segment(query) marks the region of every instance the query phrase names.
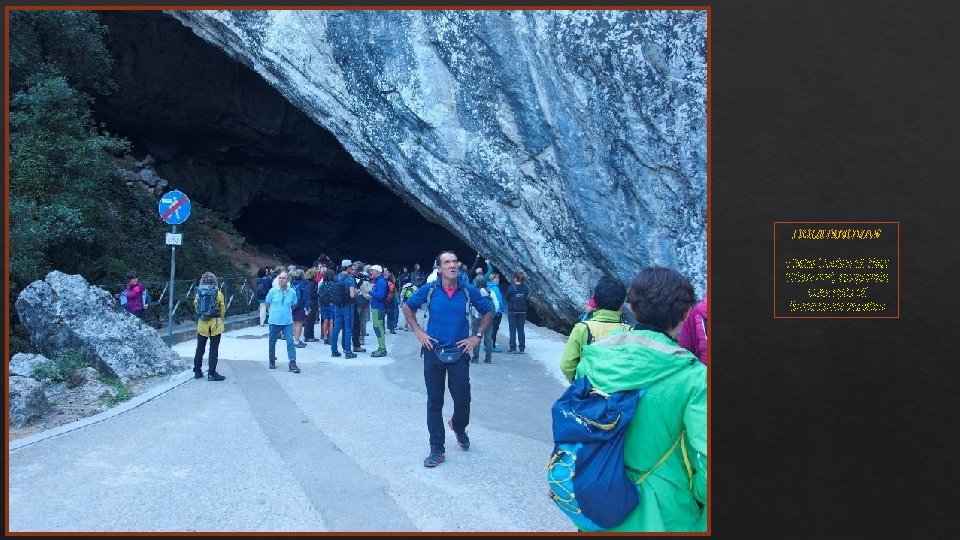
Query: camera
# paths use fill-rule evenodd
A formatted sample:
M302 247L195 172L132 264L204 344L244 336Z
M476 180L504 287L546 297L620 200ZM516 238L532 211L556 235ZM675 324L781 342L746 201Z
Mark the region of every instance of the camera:
M365 282L370 282L370 277L367 273L360 271L358 271L354 276L357 281L359 285Z

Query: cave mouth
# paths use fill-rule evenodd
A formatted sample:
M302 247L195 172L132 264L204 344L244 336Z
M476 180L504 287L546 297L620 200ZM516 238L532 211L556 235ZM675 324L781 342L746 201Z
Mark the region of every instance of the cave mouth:
M95 117L111 132L129 139L138 157L152 156L157 173L169 182L169 189L179 189L203 206L222 213L249 244L283 263L310 265L323 253L337 262L345 258L401 268L419 262L428 272L437 253L448 248L469 265L477 252L455 234L430 221L379 182L352 158L339 141L289 102L255 73L159 10L97 11L109 31L105 40L114 62L113 74L118 90L94 102Z

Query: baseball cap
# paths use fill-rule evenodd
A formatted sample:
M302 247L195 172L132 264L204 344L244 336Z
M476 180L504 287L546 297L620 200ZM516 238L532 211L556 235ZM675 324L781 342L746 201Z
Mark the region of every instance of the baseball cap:
M372 271L382 272L382 267L379 265L372 265L370 268L371 272Z
M344 259L343 261L342 259L341 267L345 268L346 267L351 265L352 263L353 262L349 259Z

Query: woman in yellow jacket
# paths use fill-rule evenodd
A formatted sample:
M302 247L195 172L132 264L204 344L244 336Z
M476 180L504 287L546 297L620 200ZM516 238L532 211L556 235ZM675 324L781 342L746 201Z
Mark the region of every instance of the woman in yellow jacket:
M218 359L218 349L221 335L224 331L226 310L224 296L219 289L217 277L211 272L205 272L200 279L200 287L211 285L216 292L216 309L217 315L206 320L199 318L197 324L197 345L194 360L194 378L203 378L202 361L208 337L210 341L210 347L207 378L208 381L222 381L226 378L216 371ZM199 303L200 293L194 299L195 310L199 309Z

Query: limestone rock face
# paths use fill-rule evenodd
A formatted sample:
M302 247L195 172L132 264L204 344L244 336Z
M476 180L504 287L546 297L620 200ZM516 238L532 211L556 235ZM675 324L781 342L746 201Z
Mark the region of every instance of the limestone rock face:
M507 272L520 271L530 277L531 302L542 319L573 321L601 272L629 281L639 267L654 264L676 267L690 278L700 295L706 287L706 12L702 10L504 11L208 11L192 10L166 12L259 74L293 104L331 133L370 174L426 217L455 233ZM506 236L506 242L493 243L491 231Z
M16 301L15 306L21 321L29 331L31 342L38 351L50 359L66 348L81 348L94 359L94 366L101 375L120 379L123 383L156 375L172 374L186 369L188 365L162 341L156 330L117 306L115 300L109 292L88 284L82 276L52 271L41 281L35 281L22 290Z

